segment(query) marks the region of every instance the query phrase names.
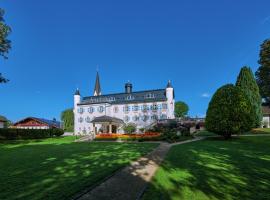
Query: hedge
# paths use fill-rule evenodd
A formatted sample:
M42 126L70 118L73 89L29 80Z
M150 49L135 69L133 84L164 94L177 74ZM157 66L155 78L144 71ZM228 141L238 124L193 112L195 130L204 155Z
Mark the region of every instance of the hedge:
M61 129L0 129L0 139L4 140L8 140L27 139L38 139L54 137L56 136L56 137L60 136L64 134L64 131Z

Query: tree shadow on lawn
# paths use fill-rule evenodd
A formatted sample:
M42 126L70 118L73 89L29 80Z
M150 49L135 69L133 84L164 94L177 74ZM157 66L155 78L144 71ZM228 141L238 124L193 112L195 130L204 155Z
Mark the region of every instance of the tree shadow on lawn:
M254 200L265 199L270 199L270 155L269 138L235 138L229 141L225 141L218 138L212 138L207 140L173 147L167 156L165 161L155 177L151 185L145 194L144 199L238 199L245 200L250 199Z
M1 188L0 199L66 199L86 188L94 184L101 179L109 175L138 157L151 151L156 144L143 145L139 144L131 144L93 143L45 144L38 143L37 145L22 145L6 149L4 145L0 146L0 186Z

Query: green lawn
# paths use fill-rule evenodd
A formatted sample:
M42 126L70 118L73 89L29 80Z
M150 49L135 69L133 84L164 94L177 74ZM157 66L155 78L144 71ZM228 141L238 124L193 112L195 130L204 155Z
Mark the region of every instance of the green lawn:
M66 137L64 138L56 139L34 140L1 142L0 145L0 200L9 199L9 200L16 199L66 199L97 182L140 156L149 152L159 144L109 143L73 143L74 137Z
M164 162L158 171L143 197L144 200L166 199L185 200L227 200L231 199L240 200L263 200L270 199L270 137L241 137L226 141L220 139L214 138L182 145L174 146L169 152Z

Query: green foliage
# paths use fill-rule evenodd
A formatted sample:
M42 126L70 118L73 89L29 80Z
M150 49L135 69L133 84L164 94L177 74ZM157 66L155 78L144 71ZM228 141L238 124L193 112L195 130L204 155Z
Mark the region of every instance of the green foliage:
M183 101L179 101L175 103L175 116L178 117L183 117L187 115L189 110L189 109L188 105L184 102Z
M253 121L252 126L253 128L258 127L261 125L262 117L262 110L261 103L262 105L261 97L259 92L259 88L254 77L252 70L248 67L247 68L246 66L242 68L239 74L237 79L236 86L241 87L244 91L249 100L250 101L255 114L254 119L254 123Z
M11 29L7 24L6 26L5 21L3 17L4 15L4 10L0 8L0 56L7 58L7 52L8 54L10 47L11 49L11 42L7 38L11 31ZM0 74L0 83L4 83L8 81L7 79L3 77L1 73Z
M262 97L267 102L265 103L270 104L270 62L270 39L266 39L261 45L260 54L260 58L258 62L260 65L260 66L256 72L256 78L260 91L260 93Z
M129 124L125 125L123 129L125 132L125 133L130 134L135 132L136 130L136 125L134 124Z
M251 108L251 104L246 95L244 91L239 87L235 86L231 84L227 84L218 89L212 98L209 104L206 117L205 125L208 131L216 133L222 135L226 138L231 137L231 134L237 134L245 132L251 130L254 119L255 114Z
M73 132L74 130L74 116L73 109L68 109L64 110L61 114L61 119L63 122L63 126L65 131L69 132Z
M0 139L5 140L10 140L29 139L37 139L48 138L56 136L56 137L60 136L64 134L64 131L61 129L0 129Z

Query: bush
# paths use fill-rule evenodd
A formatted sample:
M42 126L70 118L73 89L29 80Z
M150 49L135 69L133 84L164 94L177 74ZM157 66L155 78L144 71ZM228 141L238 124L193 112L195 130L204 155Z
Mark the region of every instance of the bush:
M210 102L207 112L206 118L205 125L208 131L216 133L222 135L226 138L231 137L231 134L237 134L245 132L251 130L254 120L255 115L254 110L251 106L251 104L246 95L244 91L239 87L229 84L224 86L217 90Z
M125 132L126 133L130 134L135 132L136 130L136 125L134 124L129 124L125 125L123 129Z
M58 137L64 134L64 131L61 129L0 129L0 139L10 140L23 139L38 139L54 137L54 136Z

